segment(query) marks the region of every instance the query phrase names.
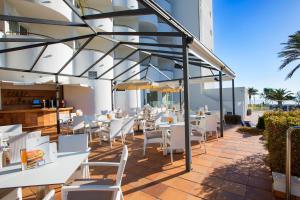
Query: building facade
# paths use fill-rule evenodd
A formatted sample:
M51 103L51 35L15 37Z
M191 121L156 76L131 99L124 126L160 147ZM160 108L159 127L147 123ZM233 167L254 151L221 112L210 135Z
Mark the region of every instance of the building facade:
M0 68L33 69L37 71L51 68L51 72L56 72L63 67L62 74L77 74L78 78L63 76L58 79L64 86L63 95L68 104L82 110L87 114L97 114L102 110L111 109L113 98L114 106L125 110L138 108L146 103L147 99L159 101L163 98L162 94L153 95L144 91L135 91L115 92L111 97L112 82L107 79L121 75L115 81L125 80L135 73L146 67L150 62L170 78L182 78L182 70L174 67L175 62L164 58L152 57L148 59L138 51L124 47L117 48L98 63L97 61L114 45L114 40L120 41L162 43L178 43L177 39L165 37L124 35L93 38L89 43L86 39L49 45L45 49L41 47L5 53L0 53ZM213 51L214 42L213 31L213 10L212 0L156 0L156 2L182 24L210 50ZM69 22L81 22L78 16L67 6L63 0L0 0L0 9L3 15L21 16L44 19L52 19ZM154 15L147 15L143 16L136 16L90 20L87 22L92 26L103 32L132 32L136 31L145 32L172 32L171 28ZM0 21L0 37L27 38L64 38L80 34L88 34L85 30L78 28L71 30L62 26L48 26L36 24ZM85 15L140 8L139 3L135 0L85 0L82 7L78 10ZM54 82L54 76L35 74L23 72L11 72L0 70L1 89L5 89L7 85L2 81L12 81L46 83ZM205 90L214 88L216 84L210 83L191 84L191 107L196 109L203 104L198 100L206 96ZM211 75L211 70L190 66L190 74L196 76ZM98 80L91 80L79 77L89 75L85 69L89 67L104 79ZM0 43L0 48L13 48L34 43ZM147 77L164 78L154 70L147 70ZM72 61L67 62L82 45L87 45ZM173 101L179 102L179 95L172 95ZM79 0L69 0L70 4L76 5ZM129 56L126 61L119 63L125 56ZM217 100L213 100L209 103L218 105ZM144 74L138 74L135 78L140 79ZM122 74L127 68L132 68L127 72ZM165 50L174 51L174 49L163 48ZM113 70L109 70L112 66L116 66ZM138 63L143 58L144 62ZM27 86L17 86L22 88Z

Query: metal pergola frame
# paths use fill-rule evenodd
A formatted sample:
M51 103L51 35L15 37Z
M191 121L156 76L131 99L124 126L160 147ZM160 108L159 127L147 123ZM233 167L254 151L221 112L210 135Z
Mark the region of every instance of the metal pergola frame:
M186 163L186 171L190 171L192 162L190 137L189 96L189 79L212 77L218 77L220 92L220 122L221 136L223 136L223 123L222 78L229 71L229 76L233 76L232 83L233 91L233 114L235 114L234 89L234 73L228 67L224 65L219 68L204 59L200 58L189 51L190 47L194 40L194 36L189 32L178 22L170 15L160 7L153 0L137 0L144 8L88 15L81 16L76 7L67 0L62 0L83 23L77 23L46 19L41 19L17 16L0 15L0 21L11 21L23 23L29 23L70 27L77 27L90 29L93 33L89 34L59 39L51 38L42 39L32 38L0 38L0 42L30 42L34 44L4 49L0 49L0 54L28 49L42 47L34 61L32 66L28 69L21 69L5 67L0 67L0 70L4 70L20 72L26 72L43 74L56 76L55 77L57 91L56 96L58 102L59 98L59 87L58 76L80 77L87 78L85 74L92 69L107 56L113 53L116 49L122 45L130 47L134 50L118 62L98 76L97 80L104 80L111 81L111 86L119 78L130 70L149 59L148 66L122 81L125 82L146 71L146 75L141 79L149 79L147 75L149 68L153 68L163 75L167 80L156 82L173 81L178 81L184 85L184 101L185 141ZM137 36L177 37L182 39L179 44L133 42L125 41L115 41L116 43L98 59L79 74L80 75L66 74L61 73L95 37L113 36L114 35ZM91 20L118 17L122 17L137 16L140 15L155 15L161 19L175 31L169 32L99 32L86 21ZM57 72L41 71L34 70L35 66L49 45L69 42L86 39L85 41ZM182 63L183 77L179 79L171 79L167 76L151 63L151 57L158 57ZM127 69L114 77L109 79L103 78L103 76L138 52L146 54L146 56L138 61ZM193 77L189 77L189 65L205 68L219 72L219 75ZM57 108L57 132L60 133L59 122L59 111ZM161 50L161 48L166 48L179 49L180 51ZM210 51L204 49L206 54L214 56ZM148 47L159 47L159 50L147 48ZM217 59L216 63L220 63L221 61ZM112 88L112 98L114 92ZM112 108L113 106L113 98L112 100Z

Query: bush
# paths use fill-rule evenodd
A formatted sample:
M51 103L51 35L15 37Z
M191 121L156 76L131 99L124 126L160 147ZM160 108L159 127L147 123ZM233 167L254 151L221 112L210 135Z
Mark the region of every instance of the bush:
M242 133L247 133L253 135L261 135L263 134L263 130L257 128L251 127L241 127L239 128L238 128L237 132Z
M241 120L241 116L239 115L225 115L224 117L226 124L240 124Z
M265 130L265 123L264 119L265 121L264 116L262 116L258 118L258 122L256 126L256 128L263 130Z
M271 169L276 172L285 173L286 145L286 132L289 127L292 126L300 125L300 110L295 110L297 111L293 111L287 112L279 111L269 112L264 114L265 130L264 134L267 141L266 145L269 152L269 161ZM300 175L300 131L294 131L292 138L292 174L299 177Z
M252 110L251 109L247 109L247 116L250 116L252 114Z

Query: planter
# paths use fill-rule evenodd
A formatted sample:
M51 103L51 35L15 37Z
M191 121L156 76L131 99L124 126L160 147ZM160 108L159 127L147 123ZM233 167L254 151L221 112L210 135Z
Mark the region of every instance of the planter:
M247 116L250 116L252 114L252 110L251 109L247 109Z
M285 198L285 194L286 178L285 174L280 173L276 172L272 172L273 182L273 191L275 196L279 198ZM300 200L300 178L296 177L297 176L292 176L291 180L291 184L292 196L297 197L294 199Z
M226 124L240 124L241 122L241 116L239 115L225 115L224 117Z

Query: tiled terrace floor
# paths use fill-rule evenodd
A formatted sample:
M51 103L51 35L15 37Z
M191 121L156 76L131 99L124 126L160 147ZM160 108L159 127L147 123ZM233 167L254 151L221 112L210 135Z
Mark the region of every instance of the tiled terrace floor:
M154 199L185 200L203 199L228 200L269 200L273 199L271 188L272 185L270 169L264 164L264 159L267 153L264 148L261 140L261 136L253 136L237 133L234 127L226 130L224 138L206 143L207 153L197 144L192 145L192 152L193 168L192 172L186 173L184 158L182 154L176 154L174 157L174 163L170 164L170 156L163 156L161 151L158 146L152 146L148 148L146 157L142 156L143 135L138 135L134 141L128 138L129 158L126 168L122 186L123 191L126 200L137 199L149 200ZM99 146L97 140L93 144L92 153L90 157L90 161L118 161L122 146L116 142L112 150L107 147ZM91 170L92 174L96 177L112 178L116 172L115 169L106 168L104 169L96 168ZM23 191L28 198L32 197L30 190ZM57 189L57 199L60 199L59 187Z

